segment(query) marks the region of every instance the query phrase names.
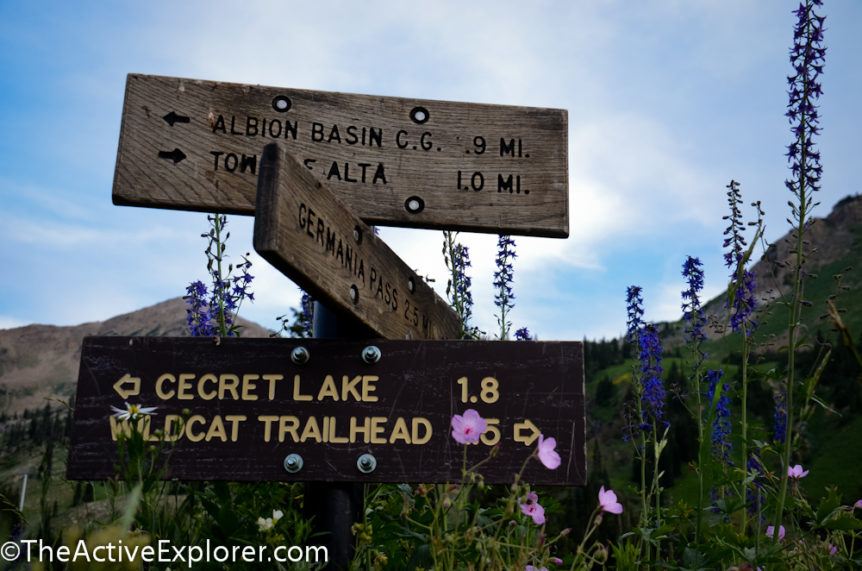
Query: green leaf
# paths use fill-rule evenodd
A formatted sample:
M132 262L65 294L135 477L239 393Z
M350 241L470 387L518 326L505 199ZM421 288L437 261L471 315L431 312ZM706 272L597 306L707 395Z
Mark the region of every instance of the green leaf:
M857 519L847 512L842 510L839 514L823 523L822 527L833 530L841 531L862 530L862 520Z
M815 513L815 520L818 525L824 525L828 519L835 517L837 511L841 506L841 498L835 487L829 487L827 490L827 495L820 502Z

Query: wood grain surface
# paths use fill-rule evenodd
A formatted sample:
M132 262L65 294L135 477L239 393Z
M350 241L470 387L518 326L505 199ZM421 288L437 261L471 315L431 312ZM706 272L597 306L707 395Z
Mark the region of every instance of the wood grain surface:
M132 74L127 79L112 198L116 204L253 215L261 149L275 141L329 188L359 217L370 224L558 237L569 236L566 110L347 94Z
M371 228L347 210L328 188L314 178L310 172L288 155L279 152L278 144L269 144L262 154L254 231L254 247L259 254L329 309L364 324L374 335L391 339L455 339L459 337L459 320L451 307L377 236Z

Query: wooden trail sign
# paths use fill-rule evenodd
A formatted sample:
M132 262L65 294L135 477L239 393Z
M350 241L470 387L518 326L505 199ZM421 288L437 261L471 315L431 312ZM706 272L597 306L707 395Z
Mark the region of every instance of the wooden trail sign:
M362 322L377 336L393 339L451 339L459 337L460 328L457 315L448 304L359 219L344 207L337 198L306 169L289 155L280 154L277 144L269 144L262 152L254 231L254 248L261 256L330 309Z
M325 183L356 215L371 224L559 237L568 237L567 114L566 110L438 101L312 91L131 74L127 80L113 191L115 204L253 215L261 148L276 141L320 181Z
M125 409L125 403L156 408L156 414L140 425L146 439L157 440L157 429L171 435L167 478L247 481L460 482L464 450L451 436L451 417L473 407L490 426L476 445L467 445L467 465L473 466L497 448L497 452L479 471L488 483L511 483L526 459L535 451L539 434L555 438L562 465L551 471L535 460L528 461L523 479L533 484L584 485L586 477L583 354L580 342L326 340L316 339L225 339L130 337L88 337L83 344L67 474L70 479L101 479L111 477L117 460L117 436L131 426L111 415L111 406Z

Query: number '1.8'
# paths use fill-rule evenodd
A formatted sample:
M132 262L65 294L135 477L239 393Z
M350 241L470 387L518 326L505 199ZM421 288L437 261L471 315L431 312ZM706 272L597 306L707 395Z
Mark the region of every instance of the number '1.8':
M497 379L489 376L482 379L480 383L480 389L478 397L470 393L468 377L461 377L456 381L461 387L461 403L476 403L479 399L484 403L489 404L496 403L499 399L499 383Z

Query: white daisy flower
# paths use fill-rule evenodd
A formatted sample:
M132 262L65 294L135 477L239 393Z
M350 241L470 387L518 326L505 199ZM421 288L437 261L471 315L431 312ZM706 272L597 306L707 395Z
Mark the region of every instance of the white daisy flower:
M111 408L114 412L112 415L122 420L136 419L142 416L154 415L158 407L145 407L133 404L131 405L126 401L126 410L111 406Z

